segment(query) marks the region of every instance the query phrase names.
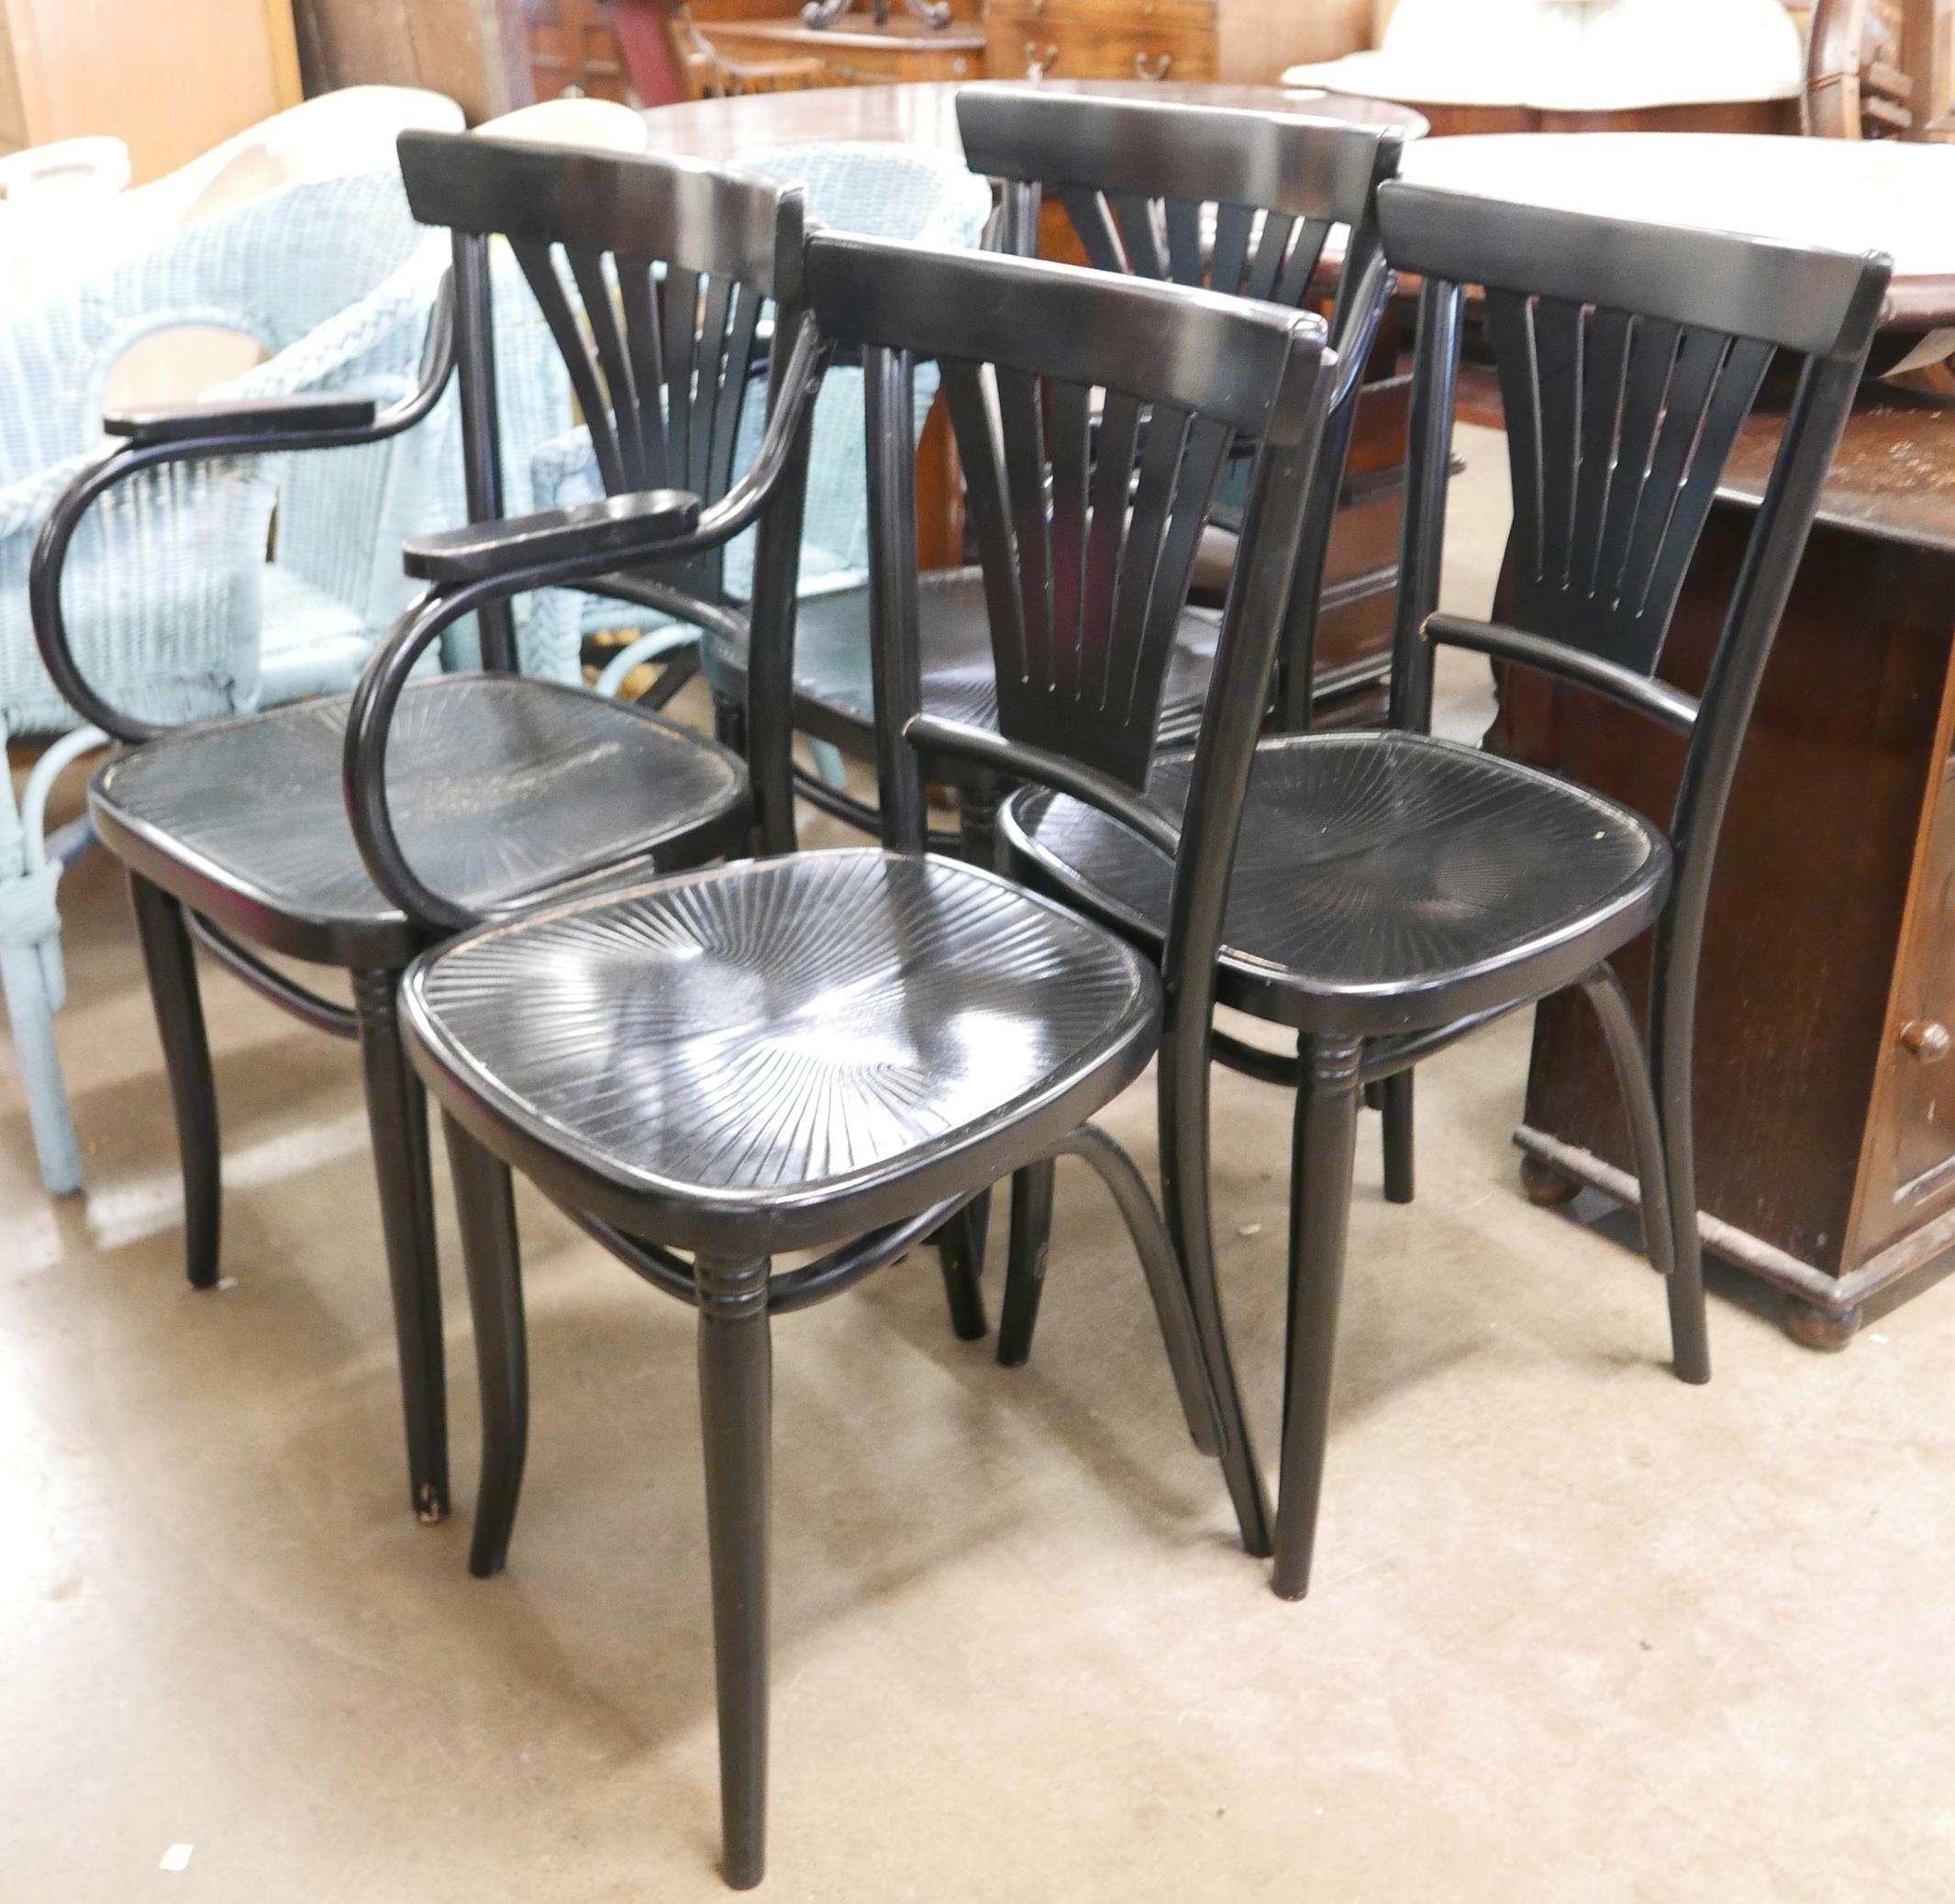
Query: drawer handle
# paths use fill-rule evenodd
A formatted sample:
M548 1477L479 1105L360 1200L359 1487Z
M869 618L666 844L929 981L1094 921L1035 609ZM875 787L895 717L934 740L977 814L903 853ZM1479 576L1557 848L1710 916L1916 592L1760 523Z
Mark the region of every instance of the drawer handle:
M1913 1020L1903 1026L1900 1034L1900 1043L1909 1053L1924 1064L1939 1063L1948 1056L1955 1041L1946 1025L1933 1020Z
M1137 51L1134 56L1133 64L1137 78L1144 81L1161 82L1167 78L1172 64L1172 53L1161 52L1150 69L1146 54Z
M1033 41L1028 40L1024 43L1023 53L1027 61L1026 77L1033 81L1042 80L1057 61L1061 52L1056 44L1048 43L1042 53Z

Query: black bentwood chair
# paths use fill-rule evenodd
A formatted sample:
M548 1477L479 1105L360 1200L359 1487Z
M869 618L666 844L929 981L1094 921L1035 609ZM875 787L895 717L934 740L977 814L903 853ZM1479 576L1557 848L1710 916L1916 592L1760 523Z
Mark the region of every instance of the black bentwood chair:
M1340 364L1291 616L1279 654L1307 653L1313 644L1321 580L1361 372L1391 289L1374 220L1376 185L1398 170L1399 130L1250 110L1043 93L1027 87L974 84L957 93L959 128L970 168L1004 183L998 248L1027 257L1037 253L1042 191L1061 201L1093 266L1105 271L1288 305L1335 295L1328 338ZM875 759L867 586L803 600L797 608L795 727L865 762ZM926 710L964 723L994 728L998 701L982 571L971 566L923 576L919 628ZM1161 743L1189 745L1197 727L1213 663L1220 613L1183 603L1166 674ZM964 853L983 864L994 863L998 776L990 766L951 759L929 762L932 777L957 789ZM704 646L706 673L723 701L738 702L744 651L710 635ZM808 801L872 833L880 826L874 810L806 775L800 789ZM1283 726L1307 726L1310 674L1278 664ZM1324 263L1327 248L1340 258L1333 292Z
M770 431L750 476L724 486L761 299L800 306L803 239L800 195L772 182L677 161L606 156L456 135L406 133L399 154L416 217L454 229L455 339L472 514L488 519L501 511L486 233L505 233L564 351L612 495L606 501L448 532L409 544L407 569L479 614L487 673L417 681L403 697L394 810L417 863L462 898L457 906L402 879L400 905L369 879L350 826L340 777L350 697L339 696L165 733L102 707L82 680L58 607L61 557L83 511L111 481L168 455L228 454L248 440L249 418L149 423L61 503L41 541L34 577L37 626L50 672L85 716L132 745L94 776L89 808L103 839L126 863L174 1100L185 1186L189 1280L202 1287L217 1281L220 1190L217 1108L191 937L261 993L312 1025L360 1042L395 1315L414 1509L435 1520L449 1509L442 1341L425 1097L401 1050L395 1003L400 969L455 923L509 909L565 881L698 863L750 846L752 818L746 768L734 752L626 704L516 674L509 599L526 590L557 584L651 596L686 613L681 586L622 582L614 572L670 556L700 562L761 515L785 524L756 593L755 618L789 613L800 505L794 443L813 381L812 344L782 363ZM286 440L303 446L367 440L372 407L334 399ZM353 1009L316 996L262 960L252 945L351 973ZM604 397L551 251L566 251L611 395ZM430 406L447 373L446 342L413 405ZM719 451L688 463L668 446L690 431ZM616 324L603 266L612 260L626 321ZM672 266L654 292L650 260ZM708 494L662 486L676 474Z
M1274 1587L1286 1598L1306 1591L1321 1478L1351 1176L1354 1116L1362 1092L1491 1019L1566 986L1581 985L1595 1007L1615 1059L1636 1143L1649 1253L1668 1279L1675 1373L1694 1383L1709 1374L1692 1156L1691 1034L1705 897L1725 804L1758 685L1882 302L1889 262L1505 205L1391 183L1379 195L1386 251L1396 267L1423 276L1391 731L1272 738L1258 747L1224 930L1219 1000L1297 1032L1296 1062L1216 1036L1239 1067L1296 1089L1290 1238L1290 1312ZM1684 769L1669 830L1555 776L1428 736L1432 655L1446 641L1610 696L1685 740ZM1482 284L1503 387L1515 497L1513 621L1499 626L1436 614L1462 284ZM1733 442L1777 351L1802 361L1797 393L1708 678L1697 698L1653 678L1681 585ZM1148 837L1063 795L1025 791L1002 817L1007 863L1151 947L1162 944L1169 881ZM1648 1057L1609 956L1652 925L1657 935ZM1157 814L1179 811L1194 764L1183 755L1158 761L1148 791Z
M825 339L863 351L871 472L872 610L884 846L763 859L569 900L464 935L417 962L401 987L408 1049L450 1119L485 1398L483 1475L471 1566L486 1576L505 1562L525 1442L523 1319L506 1164L517 1164L648 1282L696 1306L720 1716L725 1875L738 1887L761 1876L767 1720L771 1317L832 1295L896 1257L1004 1175L1061 1152L1084 1158L1109 1186L1145 1266L1192 1435L1223 1461L1248 1545L1267 1552L1267 1517L1225 1360L1205 1381L1191 1304L1215 1318L1213 1281L1186 1287L1144 1181L1121 1149L1084 1120L1139 1076L1164 1041L1167 1076L1187 1080L1171 1142L1197 1141L1221 898L1323 423L1329 364L1316 317L1049 264L818 235L809 242L808 301ZM919 755L961 758L1103 805L1139 827L1174 865L1162 974L1115 935L984 868L928 853ZM1000 694L996 731L922 711L911 395L916 358L939 360L982 540ZM1188 563L1224 451L1239 433L1261 446L1181 834L1139 802ZM437 593L418 623L369 670L348 749L356 821L377 878L417 904L377 769L406 658L453 609ZM755 624L749 707L767 827L785 825L792 656L781 626ZM1096 460L1089 451L1094 389L1106 391ZM812 1264L775 1273L771 1258L826 1247Z
M1399 129L1233 108L1047 93L1019 85L969 85L956 95L960 132L970 168L1002 182L999 249L1035 256L1045 195L1060 202L1092 266L1111 273L1296 306L1331 297L1329 339L1339 365L1272 686L1277 727L1294 731L1309 726L1315 644L1323 576L1362 373L1392 287L1376 225L1376 189L1400 164ZM795 727L861 760L875 759L868 586L804 600L797 606ZM970 567L922 576L919 629L925 709L950 719L995 728L998 698L983 570ZM1219 611L1183 600L1168 663L1159 745L1191 744L1213 669ZM991 764L948 757L928 761L930 776L958 793L960 851L977 864L997 863L997 805L1010 785ZM946 1275L963 1337L984 1333L978 1285L988 1198L946 1230ZM1040 1264L1050 1226L1051 1172L1040 1166L1014 1181L1011 1250L1021 1261ZM1393 1181L1410 1198L1410 1074L1384 1086L1384 1136ZM1226 500L1246 463L1233 456L1187 576L1192 584L1240 516ZM723 706L740 697L742 650L711 634L703 644L705 671ZM808 802L871 832L880 825L874 810L805 774L799 789ZM1023 1331L1002 1328L998 1353L1007 1366L1023 1359Z
M1016 85L978 85L957 94L960 132L970 167L1002 181L1000 246L1023 256L1038 252L1042 203L1055 198L1093 267L1296 306L1331 299L1329 340L1339 364L1271 692L1276 729L1307 730L1320 684L1313 667L1325 573L1364 369L1393 287L1376 222L1377 189L1399 171L1400 130L1261 111L1047 93ZM997 1355L1008 1366L1027 1356L1050 1218L1052 1171L1038 1165L1014 1180L1011 1246L1019 1299L1001 1319ZM1213 651L1214 613L1190 606L1178 630L1159 744L1185 747L1199 718ZM963 634L949 617L925 630L925 701L959 711L957 688L974 680L988 697L992 683L981 623ZM1388 1184L1404 1201L1411 1198L1411 1074L1380 1086ZM1234 458L1190 575L1197 599L1231 559L1239 516L1227 494L1242 467ZM994 774L961 783L961 825L972 855L997 864L998 779ZM799 674L809 673L823 610L810 604L801 623ZM989 699L962 717L989 719ZM954 600L955 577L938 584Z

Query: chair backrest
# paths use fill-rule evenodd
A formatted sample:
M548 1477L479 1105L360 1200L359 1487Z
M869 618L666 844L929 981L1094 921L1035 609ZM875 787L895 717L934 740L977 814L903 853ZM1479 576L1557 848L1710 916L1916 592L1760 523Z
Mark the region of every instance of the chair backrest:
M1319 318L1216 295L1121 280L1063 265L816 233L808 249L809 306L828 340L863 350L871 484L872 624L881 802L888 844L920 851L926 836L917 744L939 755L964 752L1021 780L1066 787L1161 832L1138 799L1152 755L1165 663L1195 540L1227 445L1240 436L1259 446L1243 545L1223 623L1177 861L1167 964L1171 984L1206 985L1280 613L1294 572L1311 463L1321 441L1328 356ZM916 359L938 362L964 473L983 570L999 693L997 733L923 718L917 635L914 443L904 427ZM779 673L780 657L756 654L753 668ZM1094 393L1104 393L1094 440Z
M422 223L447 227L454 236L458 359L470 519L492 520L503 514L497 437L489 239L502 237L517 260L562 356L606 494L664 487L691 491L710 506L732 485L742 412L764 352L763 306L789 319L804 304L802 196L797 187L668 156L605 153L466 136L406 133L398 148L410 206ZM484 611L484 660L491 667L514 665L506 612ZM706 594L717 590L717 561L688 575Z
M948 154L888 141L838 141L772 149L751 159L752 169L804 185L810 225L950 249L968 250L980 243L992 214L992 187ZM868 529L861 372L847 364L830 367L825 379L812 429L804 526L802 586L838 586L866 573ZM727 585L736 596L743 592L751 564L751 550L738 542L728 549ZM921 432L937 390L933 369L919 365L915 429ZM759 442L758 417L750 418L737 467L743 466Z
M1378 251L1374 203L1376 187L1398 170L1400 130L1283 113L980 84L961 89L956 105L966 160L973 170L1004 181L1004 249L1035 254L1041 196L1061 202L1090 262L1097 268L1296 306L1314 292L1333 231L1346 233L1331 346L1343 353L1346 328L1361 311L1361 285Z
M1394 268L1423 276L1394 680L1394 719L1422 729L1429 722L1432 640L1455 641L1548 671L1623 702L1689 738L1672 830L1680 852L1675 901L1696 919L1742 734L1883 306L1891 262L1738 236L1528 207L1394 181L1379 194L1384 245ZM1499 369L1514 495L1510 623L1496 627L1435 615L1462 287L1483 285L1487 330ZM1780 353L1798 365L1797 385L1701 699L1655 680L1676 603L1736 438Z
M1376 225L1376 191L1398 171L1403 139L1399 129L1272 112L994 85L970 85L956 96L967 163L1004 182L1000 248L1030 256L1039 251L1040 201L1049 195L1061 205L1090 263L1097 268L1295 306L1330 295L1328 257L1337 260L1329 335L1340 368L1294 591L1285 615L1276 685L1283 726L1307 726L1323 574L1363 369L1391 290ZM1226 476L1220 521L1231 523L1242 497L1239 467Z

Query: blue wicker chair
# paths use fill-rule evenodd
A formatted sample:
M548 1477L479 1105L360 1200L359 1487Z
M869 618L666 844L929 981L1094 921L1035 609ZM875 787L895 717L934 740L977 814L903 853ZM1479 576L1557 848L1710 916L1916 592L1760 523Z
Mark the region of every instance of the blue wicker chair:
M411 222L395 176L373 174L294 186L188 228L98 280L0 317L21 381L0 414L0 726L8 739L58 734L31 774L18 809L0 804L0 967L44 1184L56 1193L81 1187L81 1165L51 1030L63 992L55 895L62 863L86 839L45 841L41 821L48 790L61 766L105 738L83 726L39 664L28 618L25 579L34 535L57 496L94 461L106 378L117 357L140 337L183 323L213 324L257 338L270 361L210 394L224 404L345 391L397 405L415 388L447 249ZM165 725L344 689L410 594L398 554L406 534L466 519L451 394L413 431L323 452L164 463L107 492L94 508L65 566L63 603L85 673L108 702ZM513 262L496 266L497 359L506 511L554 507L599 492L587 431L578 427L561 357ZM882 145L781 149L759 168L807 182L814 216L852 229L959 246L975 244L991 209L988 185L951 161ZM815 424L803 588L850 587L867 573L861 373L844 369L830 375ZM517 631L524 673L577 682L587 629L644 629L599 685L613 693L638 661L694 641L694 631L632 607L558 592L527 604ZM743 598L752 562L750 537L728 552L725 587ZM476 665L474 632L464 625L443 639L444 667ZM740 462L758 446L761 406L748 406Z
M94 278L71 279L41 299L9 298L0 328L0 737L60 737L39 760L18 803L0 800L0 970L43 1182L54 1193L79 1189L83 1173L50 1026L63 992L55 892L63 861L85 843L85 833L48 844L40 825L48 789L61 767L104 739L85 726L41 666L29 620L26 581L35 536L56 498L100 457L105 391L117 361L139 340L181 325L211 326L255 339L268 360L210 395L230 406L317 393L353 392L386 406L414 389L446 251L409 217L397 175L367 173L289 186L180 229ZM431 427L319 457L275 454L161 464L107 492L82 529L66 572L62 600L88 674L116 704L144 718L173 724L350 685L370 647L408 597L397 554L402 537L428 520L444 429L439 415Z

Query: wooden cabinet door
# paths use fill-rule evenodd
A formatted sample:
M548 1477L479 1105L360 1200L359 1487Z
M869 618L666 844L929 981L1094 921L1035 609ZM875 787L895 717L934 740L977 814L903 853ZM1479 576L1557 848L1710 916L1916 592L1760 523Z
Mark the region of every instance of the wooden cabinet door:
M6 116L31 146L82 135L108 134L122 138L129 147L133 183L140 184L174 170L235 134L301 101L300 76L291 0L0 0L19 111Z
M1912 896L1870 1119L1868 1164L1853 1241L1853 1258L1864 1257L1955 1199L1955 755L1946 755L1928 824L1929 831Z
M629 104L629 89L619 48L605 9L597 0L522 0L533 93L538 101L581 95Z

